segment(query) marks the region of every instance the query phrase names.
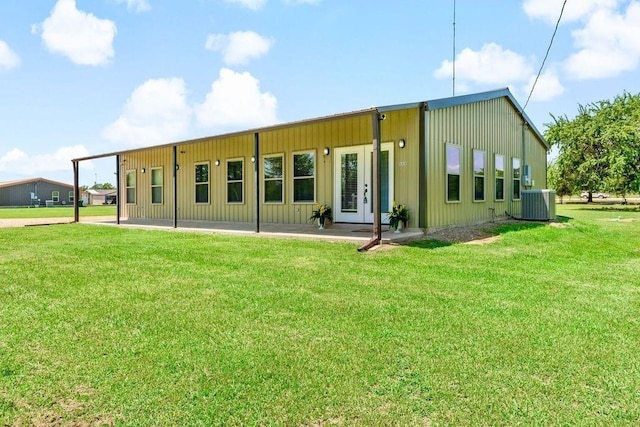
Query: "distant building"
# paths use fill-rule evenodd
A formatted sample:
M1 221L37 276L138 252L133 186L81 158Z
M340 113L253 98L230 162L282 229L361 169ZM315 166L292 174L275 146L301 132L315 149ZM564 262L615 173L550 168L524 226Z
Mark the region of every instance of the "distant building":
M82 198L84 206L93 205L116 204L116 199L117 189L89 189L85 191L84 190Z
M0 183L0 206L20 207L35 206L51 206L74 205L74 185L63 183L43 178L32 178L28 179L4 182Z

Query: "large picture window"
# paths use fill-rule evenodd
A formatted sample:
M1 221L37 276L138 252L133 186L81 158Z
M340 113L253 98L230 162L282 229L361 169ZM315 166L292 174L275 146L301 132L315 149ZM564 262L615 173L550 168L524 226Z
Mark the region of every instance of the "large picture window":
M504 200L504 184L505 172L504 155L496 155L495 158L495 200L500 201Z
M461 169L460 165L461 159L461 151L459 146L447 145L446 148L446 164L447 168L446 175L446 186L447 202L460 202L460 173Z
M315 152L305 152L303 153L294 153L293 158L293 201L299 203L311 203L315 202Z
M520 193L521 171L521 166L519 158L512 158L512 165L513 173L512 171L513 181L513 200L520 200Z
M126 180L125 184L126 188L126 204L136 204L136 170L131 170L126 172Z
M282 153L277 155L264 156L263 161L264 203L284 203L284 178L283 157Z
M163 168L151 168L151 200L152 204L163 204Z
M244 188L243 179L244 163L243 159L234 159L232 160L227 160L227 203L244 203Z
M209 203L209 186L210 182L209 169L209 162L205 162L201 163L195 163L195 204L205 204Z
M486 166L485 151L480 151L474 150L473 155L474 179L474 201L485 201L485 180Z

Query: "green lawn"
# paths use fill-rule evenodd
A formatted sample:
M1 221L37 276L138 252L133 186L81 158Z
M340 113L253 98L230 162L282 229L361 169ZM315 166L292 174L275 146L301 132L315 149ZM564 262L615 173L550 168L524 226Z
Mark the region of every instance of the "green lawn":
M358 253L354 244L127 229L83 224L3 229L0 236L0 425L282 425L286 426L475 425L640 425L640 213L633 209L594 209L585 205L557 206L564 219L559 227L533 223L502 227L500 240L486 245L450 245L429 240L389 250Z
M0 219L36 218L74 218L74 207L41 207L39 208L4 208L0 209ZM116 205L97 205L95 206L80 207L79 211L80 217L87 216L101 216L116 215Z

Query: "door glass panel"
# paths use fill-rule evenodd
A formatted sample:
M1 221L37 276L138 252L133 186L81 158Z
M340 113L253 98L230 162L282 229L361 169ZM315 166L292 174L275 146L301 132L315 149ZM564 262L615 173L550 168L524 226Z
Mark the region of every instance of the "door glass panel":
M381 180L380 184L381 202L381 212L384 214L390 210L389 191L389 151L380 151L380 176ZM373 188L373 153L371 153L371 171L370 176L371 188ZM371 200L369 204L369 213L373 213L373 200Z
M356 153L341 154L341 212L357 212L358 188L358 154Z

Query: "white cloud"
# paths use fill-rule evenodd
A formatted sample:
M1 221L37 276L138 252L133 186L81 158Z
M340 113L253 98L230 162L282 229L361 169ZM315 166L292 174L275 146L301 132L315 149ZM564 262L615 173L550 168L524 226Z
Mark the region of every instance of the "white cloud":
M146 12L151 10L151 6L147 0L115 0L119 3L124 3L126 2L128 10L134 12Z
M640 2L632 1L624 14L606 9L599 10L591 15L583 29L576 30L572 33L575 45L579 50L566 60L565 69L568 75L578 79L603 78L616 76L622 72L636 69L640 61Z
M540 102L548 101L563 94L565 90L561 83L555 69L550 69L541 74L541 75L537 82L533 93L531 97L531 101ZM535 80L535 76L533 74L523 91L528 95Z
M40 25L34 25L31 31L35 33L42 31L42 40L50 52L65 55L76 64L85 65L102 65L108 63L114 55L113 41L117 31L115 23L109 20L98 18L92 14L77 10L75 0L58 0L49 17Z
M245 64L251 59L260 57L268 53L273 44L272 40L264 37L252 31L240 31L227 34L217 34L209 35L205 44L205 48L209 50L222 52L224 62L229 65Z
M89 156L88 150L82 145L77 145L58 148L54 153L30 155L17 148L12 149L0 157L0 172L28 176L41 176L51 172L68 171L72 170L72 166L71 159L76 158ZM93 166L91 162L87 161L80 164L82 168L91 169Z
M18 55L10 48L6 42L0 40L0 71L7 70L18 67L20 64L20 59Z
M263 7L266 3L267 0L226 0L226 2L231 3L237 3L252 10L258 10Z
M576 1L568 1L563 12L562 22L566 23L580 20L588 16L598 10L606 9L613 10L617 7L619 0L580 0ZM555 24L559 17L562 6L561 0L526 0L523 5L523 9L527 15L533 18L539 18L551 23Z
M229 69L224 68L220 70L219 78L213 82L211 89L203 103L195 107L196 118L199 124L216 132L224 132L274 124L278 122L276 116L277 100L275 96L268 92L261 92L258 80L249 73L237 73Z
M135 89L128 100L120 117L103 131L103 137L108 140L136 147L141 146L147 146L170 142L185 136L189 129L192 112L186 101L186 90L184 80L176 77L169 79L150 79Z
M456 59L456 79L460 79L462 83L471 82L482 84L503 85L508 85L509 83L526 81L533 71L530 61L521 55L493 43L483 45L479 52L468 48L463 49ZM450 78L453 74L453 65L451 61L445 60L433 75L438 78Z

